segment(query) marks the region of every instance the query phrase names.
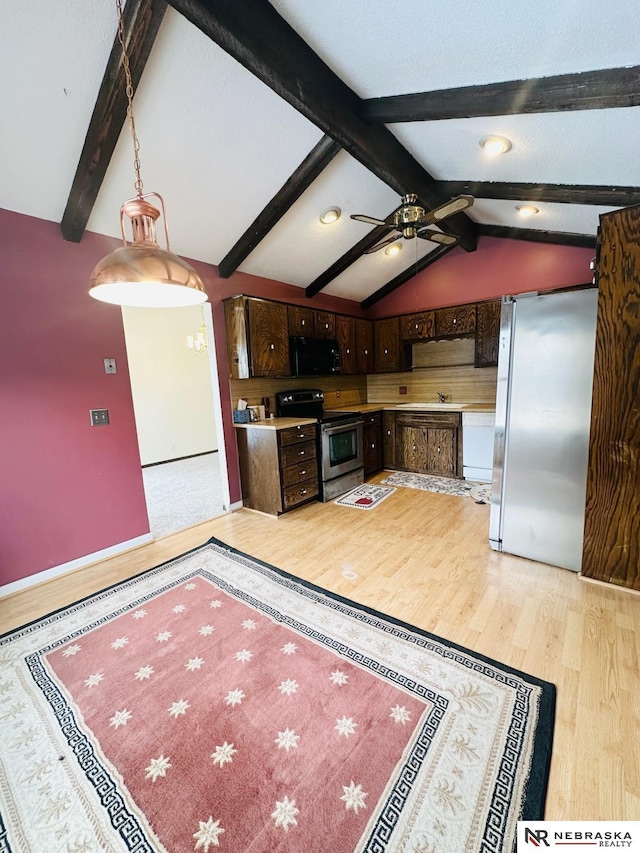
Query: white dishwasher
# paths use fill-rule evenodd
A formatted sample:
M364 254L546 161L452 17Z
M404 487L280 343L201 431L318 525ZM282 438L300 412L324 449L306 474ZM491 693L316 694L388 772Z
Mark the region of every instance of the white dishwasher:
M463 475L465 479L482 482L492 482L495 422L495 412L462 412L463 461Z

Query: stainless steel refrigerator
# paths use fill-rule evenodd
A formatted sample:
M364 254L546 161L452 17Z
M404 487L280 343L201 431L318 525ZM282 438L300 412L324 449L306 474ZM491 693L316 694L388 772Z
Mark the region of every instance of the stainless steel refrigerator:
M581 568L597 308L597 288L541 295L535 293L503 298L501 313L494 450L494 460L489 539L492 549L576 571Z

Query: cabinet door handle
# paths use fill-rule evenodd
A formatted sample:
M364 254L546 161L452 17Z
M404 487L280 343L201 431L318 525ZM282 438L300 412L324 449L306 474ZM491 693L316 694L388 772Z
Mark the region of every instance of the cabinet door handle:
M305 455L305 451L300 451L299 454L300 455L302 456Z
M375 449L375 445L376 447L375 443L372 443L371 445L371 449Z
M350 354L350 350L348 347L346 350L346 354Z
M368 355L368 349L365 349L364 352L365 355Z
M384 349L384 353L385 355L388 354L388 349Z
M453 318L453 321L452 321L454 325L457 324L457 319L455 318Z
M271 343L270 345L270 349L273 350L275 349L275 344Z
M441 448L442 447L438 446L437 451L439 453L441 452Z
M307 473L306 470L301 470L300 473L301 476L306 474Z
M302 489L300 493L301 495L305 495L307 493L307 489Z
M387 435L390 436L391 434L391 430L387 430Z
M415 452L417 449L415 443L413 446L413 451Z

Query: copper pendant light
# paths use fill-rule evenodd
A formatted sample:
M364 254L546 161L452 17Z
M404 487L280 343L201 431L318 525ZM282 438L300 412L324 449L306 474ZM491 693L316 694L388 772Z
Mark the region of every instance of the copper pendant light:
M118 13L118 34L122 49L128 104L127 111L134 148L135 187L137 196L122 203L120 215L123 246L110 253L97 264L91 275L89 294L95 299L117 305L140 307L178 307L198 304L207 301L206 290L198 274L188 263L169 250L169 239L163 198L156 192L143 194L140 173L139 145L133 114L133 89L128 57L125 46L121 0L116 0ZM166 250L160 247L155 237L155 222L161 214L159 209L146 200L152 195L159 199L164 223ZM128 244L125 229L125 215L131 222L133 241Z

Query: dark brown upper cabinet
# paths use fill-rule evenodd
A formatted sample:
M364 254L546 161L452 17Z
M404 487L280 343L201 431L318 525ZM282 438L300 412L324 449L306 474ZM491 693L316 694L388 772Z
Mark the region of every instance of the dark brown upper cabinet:
M430 340L434 338L436 330L435 317L435 312L431 311L427 311L401 316L400 319L400 335L402 341L411 341Z
M355 374L357 370L356 347L356 323L355 318L342 315L336 315L335 321L336 337L338 343L340 354L340 370L341 374Z
M475 357L474 366L478 368L495 367L498 363L499 340L501 309L501 300L494 300L477 304L475 348Z
M374 355L373 332L373 322L369 320L358 318L356 321L356 372L359 374L368 374L374 372Z
M231 379L239 379L253 377L273 377L290 375L287 312L287 304L249 297L240 296L224 300L228 356Z
M448 308L439 309L435 312L436 328L436 334L438 338L443 337L451 337L474 334L476 326L476 305L475 304L456 306Z
M288 305L288 330L290 336L315 337L314 320L314 309L306 307L294 305Z
M394 372L402 370L399 318L397 316L374 321L374 347L375 357L374 361L376 373L385 372Z
M314 312L314 329L316 338L336 339L336 326L335 324L336 314L316 309Z

